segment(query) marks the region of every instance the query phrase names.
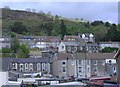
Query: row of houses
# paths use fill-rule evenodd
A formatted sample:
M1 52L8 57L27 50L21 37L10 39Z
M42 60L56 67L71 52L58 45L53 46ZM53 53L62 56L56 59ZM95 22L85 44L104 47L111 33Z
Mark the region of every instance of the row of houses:
M80 53L56 53L52 60L48 57L44 58L2 58L2 67L3 71L12 71L22 73L34 73L41 72L43 74L52 74L53 77L67 78L71 76L73 76L77 78L82 78L94 76L107 76L116 74L116 61L113 59L114 53L86 53L88 54Z
M95 43L94 35L92 34L80 34L77 36L71 36L65 35L63 40L60 40L62 39L58 36L19 36L21 35L17 36L17 37L21 45L22 44L29 44L27 45L31 48L38 48L44 50L42 51L47 51L54 50L54 51L66 53L67 52L84 52L85 48L87 52L92 52L90 53L94 52L98 53L99 52L106 47L112 47L119 48L120 46L120 42L105 42ZM0 38L0 48L10 48L11 46L11 42L12 38L8 37L4 37ZM83 38L85 38L86 36L87 40ZM92 41L90 40L92 37ZM89 39L88 37L89 35ZM88 41L89 40L91 41Z
M51 74L53 77L68 78L72 76L73 77L79 78L83 78L95 76L110 76L118 74L119 73L115 73L119 70L118 69L116 65L116 60L112 58L114 58L115 53L100 53L100 51L106 47L113 47L118 48L120 47L120 43L118 42L105 42L95 43L95 39L93 34L87 34L89 37L86 37L86 34L80 34L77 36L69 36L65 35L63 40L60 39L62 38L55 36L17 36L18 40L19 40L20 44L25 44L27 43L30 48L37 48L42 50L42 53L41 51L31 52L29 55L30 58L2 58L2 67L3 71L10 71L24 74L27 73L36 73L40 72L43 74ZM2 41L2 46L0 47L6 47L10 48L11 44L11 38L7 37L4 37L0 39L1 43ZM5 44L6 42L7 40L7 44Z
M51 71L51 64L52 62L47 58L42 59L44 58L35 58L37 59L33 58L23 58L25 59L21 58L2 58L1 62L2 60L2 71L13 71L23 73L31 73L38 72L49 73L47 74L51 73L50 69Z
M76 53L72 54L68 53L59 53L58 55L57 53L53 61L53 75L61 77L66 77L73 76L79 78L83 78L95 76L108 76L116 74L116 62L113 58L113 56L116 54L112 53L86 53L88 54L80 53Z

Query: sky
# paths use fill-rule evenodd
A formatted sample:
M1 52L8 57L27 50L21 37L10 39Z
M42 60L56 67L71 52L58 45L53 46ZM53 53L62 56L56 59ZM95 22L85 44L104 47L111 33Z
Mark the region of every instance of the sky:
M69 18L79 18L79 19L83 18L84 20L93 21L97 20L101 20L105 22L116 23L117 25L118 21L118 2L2 2L2 3L1 7L8 6L12 9L22 10L26 10L24 9L29 8L36 9L36 11L42 11L46 13L49 12L51 12L51 14Z

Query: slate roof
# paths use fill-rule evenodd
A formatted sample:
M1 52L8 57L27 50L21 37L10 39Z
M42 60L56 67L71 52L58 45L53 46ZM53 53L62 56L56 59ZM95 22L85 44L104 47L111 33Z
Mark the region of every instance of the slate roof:
M120 44L120 42L101 42L98 44Z
M60 41L62 39L58 36L24 36L20 35L16 37L19 39L29 39L31 40L36 39L34 40L38 41L51 42L52 41Z
M76 42L61 42L66 46L78 46L80 45Z
M49 58L2 58L2 61L17 62L20 63L31 63L44 62L49 62Z
M49 58L0 58L0 61L2 61L2 71L9 71L9 69L10 63L14 62L19 63L50 63L50 62Z
M86 59L91 59L89 60L95 59L96 60L109 59L113 59L113 58L115 54L116 53L85 53L87 54L83 53L73 53L73 55L70 53L59 53L55 56L57 56L58 60L62 60L71 59L75 59L75 58L79 60L81 59L85 59L85 55L86 57Z

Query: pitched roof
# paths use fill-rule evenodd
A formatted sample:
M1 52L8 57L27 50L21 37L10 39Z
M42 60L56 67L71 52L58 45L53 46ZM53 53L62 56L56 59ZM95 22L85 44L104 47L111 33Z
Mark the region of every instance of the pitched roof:
M72 55L69 53L59 53L56 55L58 60L62 60L73 59Z
M2 58L2 61L12 62L25 63L31 63L44 62L49 62L49 58Z
M80 45L76 42L61 42L66 46L78 46Z
M58 36L26 36L18 35L17 38L20 39L32 39L30 40L35 39L38 41L43 41L47 42L48 41L60 41L62 39Z
M86 54L88 59L113 59L113 58L115 54L116 53L88 53Z
M60 41L62 39L58 36L34 36L37 41L43 41L47 42L56 41Z
M57 56L58 60L62 60L71 59L79 59L77 60L84 59L82 60L86 59L84 58L92 60L93 59L97 60L106 59L113 59L113 56L116 54L112 53L85 53L87 54L83 53L72 53L74 54L68 53L59 53L55 56Z
M71 36L71 35L66 35L64 36L64 40L66 40L66 41L71 41L71 40L68 39L73 39L81 44L85 44L85 40L80 37L80 36ZM72 41L74 41L72 40Z
M120 44L120 42L101 42L98 44Z

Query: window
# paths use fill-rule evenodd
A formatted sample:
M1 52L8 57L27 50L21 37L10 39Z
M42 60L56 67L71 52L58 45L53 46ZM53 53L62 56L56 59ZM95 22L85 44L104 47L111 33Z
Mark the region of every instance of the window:
M33 71L33 64L31 62L29 65L29 71Z
M66 67L63 67L62 70L64 72L66 72Z
M109 59L109 63L112 63L111 59L110 61Z
M47 71L49 74L50 71L50 67L51 69L50 64L51 63L47 63Z
M94 65L97 65L97 60L94 60Z
M88 68L88 72L90 72L90 68Z
M37 63L37 71L41 71L41 63Z
M24 71L24 68L22 62L19 66L20 66L19 71L22 71L20 72Z
M29 67L27 62L26 64L25 62L25 71L28 71L28 67Z
M82 67L79 67L79 73L83 72L82 71Z
M114 70L116 70L115 66L113 69Z
M98 72L98 71L97 67L94 67L94 71L97 72Z
M12 68L13 70L17 70L17 63L12 63Z
M62 49L64 49L64 46L62 46Z
M42 63L42 71L45 71L45 63Z
M62 62L62 65L66 65L66 62Z

